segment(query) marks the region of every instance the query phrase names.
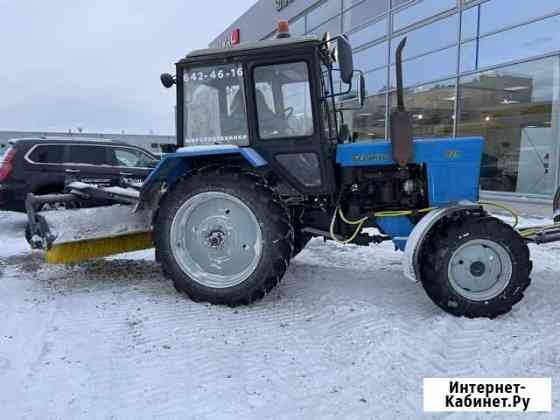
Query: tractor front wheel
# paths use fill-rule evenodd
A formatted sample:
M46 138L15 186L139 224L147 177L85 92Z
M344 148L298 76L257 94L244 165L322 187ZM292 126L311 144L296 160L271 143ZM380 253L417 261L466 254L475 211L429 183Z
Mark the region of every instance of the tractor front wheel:
M255 177L241 172L218 171L198 173L182 181L171 190L159 209L154 235L158 258L165 274L172 279L177 290L185 293L194 300L233 306L250 303L261 298L275 287L286 271L293 246L293 232L286 209L278 202L273 192Z
M493 217L471 214L441 221L428 236L420 255L420 268L422 284L430 298L443 310L457 316L493 318L511 311L512 307L523 298L523 293L530 284L530 273L532 269L528 247L523 239L512 227Z

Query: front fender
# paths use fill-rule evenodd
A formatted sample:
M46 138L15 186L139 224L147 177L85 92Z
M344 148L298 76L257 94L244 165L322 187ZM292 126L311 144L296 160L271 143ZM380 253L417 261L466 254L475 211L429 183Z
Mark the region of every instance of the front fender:
M143 184L140 196L140 203L144 203L149 202L154 193L158 191L160 186L164 183L168 185L173 185L179 178L190 170L191 166L191 160L196 157L214 157L218 162L221 157L236 155L240 155L252 166L256 168L267 165L267 162L262 158L258 152L251 148L232 145L209 145L205 146L191 146L178 149L176 153L165 155L158 165L150 174Z
M441 219L454 213L466 210L472 210L481 209L481 206L473 203L467 203L454 206L441 208L434 210L426 215L422 219L414 228L407 241L403 263L403 267L404 275L412 281L417 282L421 279L419 263L419 255L425 239L430 231Z

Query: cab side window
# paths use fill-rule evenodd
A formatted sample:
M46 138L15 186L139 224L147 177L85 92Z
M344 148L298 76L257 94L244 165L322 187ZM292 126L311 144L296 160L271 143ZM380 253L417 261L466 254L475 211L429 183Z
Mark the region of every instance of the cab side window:
M308 67L305 62L290 63L256 67L254 71L255 95L258 118L259 135L261 139L272 139L302 137L308 137L314 134L313 123L313 115Z

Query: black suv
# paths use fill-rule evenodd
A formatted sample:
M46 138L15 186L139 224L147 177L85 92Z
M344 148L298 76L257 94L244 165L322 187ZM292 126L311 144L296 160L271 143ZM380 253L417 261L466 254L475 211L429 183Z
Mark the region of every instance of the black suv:
M0 210L25 211L25 200L28 193L40 194L59 193L64 190L65 184L68 180L87 182L103 185L118 185L124 180L130 182L142 182L158 163L157 157L141 148L123 143L109 141L53 138L10 139L10 146L0 158Z

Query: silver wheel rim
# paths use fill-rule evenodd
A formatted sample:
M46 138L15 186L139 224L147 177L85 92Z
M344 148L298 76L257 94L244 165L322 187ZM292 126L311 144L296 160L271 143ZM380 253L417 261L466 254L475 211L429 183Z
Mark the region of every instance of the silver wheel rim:
M513 266L511 257L507 250L499 244L490 240L478 239L467 242L455 251L450 260L448 271L448 277L453 288L460 295L472 301L485 301L495 298L505 290L511 279L513 271Z
M236 197L222 192L207 192L196 195L185 202L176 213L170 230L171 250L180 268L194 281L204 286L219 289L233 287L245 281L255 270L260 260L262 252L262 231L256 217L249 207Z

